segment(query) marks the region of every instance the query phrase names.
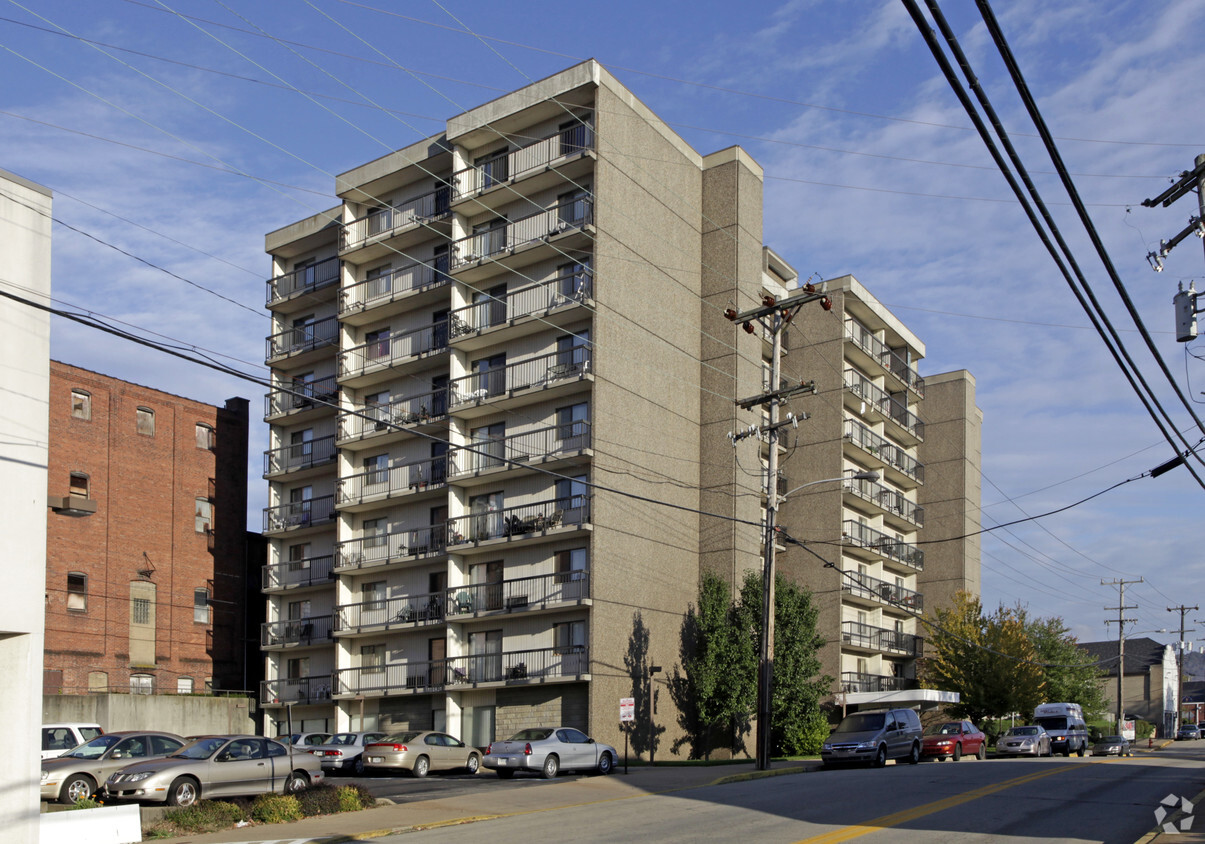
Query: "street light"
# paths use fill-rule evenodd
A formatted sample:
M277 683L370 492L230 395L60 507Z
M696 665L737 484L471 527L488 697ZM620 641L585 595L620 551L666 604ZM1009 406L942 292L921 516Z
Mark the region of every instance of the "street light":
M852 474L811 481L795 488L782 495L772 493L769 497L765 524L762 623L759 646L758 681L758 709L756 743L756 768L762 771L769 768L771 733L773 644L774 632L774 599L776 519L777 507L790 495L802 489L819 484L849 480L863 480L877 482L881 476L875 471L857 471ZM773 478L769 478L769 484L773 485Z

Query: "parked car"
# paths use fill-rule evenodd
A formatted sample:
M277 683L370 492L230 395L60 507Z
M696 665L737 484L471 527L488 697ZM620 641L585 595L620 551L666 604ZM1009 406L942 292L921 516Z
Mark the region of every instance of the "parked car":
M189 806L201 799L238 796L251 796L269 792L291 793L322 781L324 774L319 760L309 753L293 750L275 741L258 736L240 735L204 736L164 758L129 765L110 775L101 791L105 798L139 801L164 802L173 806Z
M313 733L294 733L290 735L276 736L275 740L286 745L291 745L300 749L306 749L329 742L332 734L323 732L317 732Z
M311 753L320 760L323 770L332 773L336 771L351 775L360 776L364 773L364 761L362 757L364 746L385 738L387 734L382 732L346 732L336 734L326 743L308 748Z
M54 800L69 805L93 796L110 774L137 761L167 756L187 744L184 738L173 733L140 731L120 731L100 735L78 746L59 757L43 760L41 767L41 800Z
M996 752L997 756L1011 756L1022 755L1043 756L1047 757L1052 755L1052 749L1050 737L1043 727L1036 725L1014 726L997 741Z
M363 754L365 769L405 771L416 777L425 777L430 770L443 770L462 769L471 774L476 774L480 768L481 756L478 750L445 733L430 731L409 731L390 735L379 741L366 745Z
M57 723L42 725L42 735L41 756L43 760L56 757L104 733L103 729L97 723Z
M1197 725L1193 724L1185 724L1179 728L1176 737L1177 740L1197 740L1201 738L1201 733Z
M1133 756L1132 747L1130 741L1119 735L1110 736L1102 736L1092 747L1091 752L1093 756L1100 756L1115 755L1121 757Z
M883 709L856 712L846 716L821 748L821 758L825 765L849 763L870 763L877 767L883 767L889 759L907 759L912 765L920 762L922 743L922 728L916 711L909 709Z
M979 759L986 759L987 740L985 734L969 721L949 721L940 724L936 724L929 728L922 740L922 756L943 761L948 757L958 762L963 754L975 755Z
M546 779L555 778L561 770L593 771L603 775L611 774L619 756L614 747L596 741L579 730L569 727L538 727L520 731L507 740L490 743L483 761L485 767L494 769L500 778L512 778L517 771L539 772Z

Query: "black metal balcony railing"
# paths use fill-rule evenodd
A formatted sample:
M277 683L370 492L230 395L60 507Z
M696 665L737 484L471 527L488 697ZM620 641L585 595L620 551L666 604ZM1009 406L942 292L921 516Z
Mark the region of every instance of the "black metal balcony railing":
M593 272L584 271L561 275L547 281L510 291L503 297L487 298L451 312L451 336L453 340L464 335L501 325L506 325L508 321L545 313L570 304L582 303L592 297Z
M264 508L263 514L264 518L263 527L264 532L279 531L304 528L333 522L335 516L334 494Z
M848 478L845 482L845 488L862 499L872 502L883 509L900 517L919 527L923 526L924 508L909 500L900 492L884 485L861 479Z
M852 621L844 621L842 625L842 643L852 646L918 657L922 655L923 641L921 637L911 634Z
M920 483L924 483L924 466L901 447L873 432L865 426L851 419L846 419L844 427L844 437L874 457Z
M335 440L334 434L325 436L264 451L264 474L269 475L282 472L303 470L333 461L336 455Z
M562 602L576 602L590 597L590 573L586 569L504 580L499 582L472 584L449 588L447 592L447 614L452 617L504 610L509 611Z
M270 417L290 412L306 410L336 402L338 394L338 387L334 374L310 381L298 381L281 385L272 389L266 396L265 416Z
M576 495L568 497L456 517L448 519L448 545L482 542L486 540L508 537L512 538L558 528L584 525L590 521L590 495Z
M335 571L384 565L415 557L429 557L446 553L447 524L440 524L421 528L399 530L391 533L374 535L340 542L336 549Z
M473 195L494 186L542 169L558 159L594 147L593 126L583 123L559 131L506 154L492 158L481 165L457 171L452 176L457 199Z
M446 660L405 662L385 665L342 669L335 673L335 695L420 693L441 691L445 686Z
M874 551L878 555L921 571L924 566L924 551L887 534L883 533L854 520L845 520L844 525L844 536L851 544Z
M322 644L332 641L332 615L319 616L262 623L261 629L261 647L296 645Z
M276 303L302 293L309 293L338 282L340 275L340 263L338 258L333 257L296 269L289 273L268 280L266 303L269 307Z
M319 556L270 564L263 567L262 581L264 589L308 586L329 583L332 579L333 554Z
M331 699L332 675L326 674L295 678L282 678L275 680L266 680L261 682L260 701L262 705L295 704L304 704L326 702Z
M334 631L339 632L349 632L405 624L432 624L443 623L445 593L437 592L421 595L403 596L336 606L334 614Z
M448 457L444 455L371 471L339 479L336 492L338 506L351 505L370 499L391 497L406 492L440 487L446 485L448 470Z
M338 441L357 439L405 426L421 424L439 420L447 416L449 401L449 388L444 386L430 392L394 398L387 404L364 405L353 408L353 412L341 412L338 421Z
M845 335L884 368L920 396L924 396L924 381L903 355L889 347L860 322L848 317L845 321Z
M267 338L266 343L266 359L271 360L284 356L296 354L333 345L338 342L338 317L331 316L309 323L293 327Z
M546 459L587 449L591 447L591 426L588 420L579 420L574 422L513 434L501 438L474 440L471 444L452 448L449 470L453 476L487 470L512 465L509 461L523 462Z
M907 589L894 583L859 574L855 571L847 573L843 578L842 592L864 598L882 601L897 607L918 612L923 611L923 597L921 593Z
M861 398L921 441L924 437L924 423L914 414L908 410L906 405L883 390L857 371L850 369L845 371L845 388L855 395Z
M392 206L371 211L368 215L344 224L341 234L340 251L355 248L371 240L446 217L450 214L451 187L442 186L431 192Z
M559 204L551 208L472 234L453 242L454 257L452 265L453 270L486 258L491 258L518 248L592 223L593 200L586 195Z
M444 255L433 260L429 263L415 262L372 277L343 288L340 292L339 312L341 316L379 305L413 292L449 285L451 279L448 273L448 257Z
M448 350L448 318L420 328L386 337L345 350L339 356L339 378L355 377L375 369L383 369L407 360L430 355Z
M334 689L336 695L419 693L437 691L450 687L488 683L505 683L579 677L590 672L590 653L587 645L567 646L453 657L442 660L409 662L343 669L336 672Z
M918 688L916 679L884 675L856 672L842 672L841 679L841 688L843 693L860 693L864 692L877 693L896 691L910 690Z
M484 401L490 398L503 396L520 390L578 378L588 373L590 369L592 347L587 343L498 367L475 372L470 375L454 379L450 382L452 406Z

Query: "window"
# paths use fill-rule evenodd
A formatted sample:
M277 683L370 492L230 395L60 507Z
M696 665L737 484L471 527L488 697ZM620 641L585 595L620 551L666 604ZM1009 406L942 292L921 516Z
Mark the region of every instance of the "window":
M367 456L363 459L364 477L364 484L369 485L384 484L388 481L389 458L387 454Z
M155 414L153 410L143 407L139 407L136 411L136 429L139 434L153 437L155 433Z
M365 396L365 415L372 419L385 423L389 421L389 416L390 394L387 390Z
M148 695L152 694L154 689L154 679L152 675L144 674L132 674L130 677L130 693Z
M476 158L474 164L481 172L481 189L487 189L508 180L508 155L506 147Z
M363 584L362 591L362 596L365 610L379 610L384 609L384 605L386 594L386 581L376 581Z
M476 396L495 396L504 393L506 388L506 353L501 353L474 361L472 365L475 376L471 382Z
M589 124L590 114L587 113L574 120L559 124L558 128L560 136L560 156L569 155L587 148L589 140Z
M586 521L587 517L586 508L588 503L587 492L588 488L585 483L587 479L586 475L582 474L569 479L557 480L555 484L556 498L556 506L561 511L564 524L580 524Z
M505 218L500 217L488 222L473 226L473 244L471 254L466 256L466 260L474 260L506 250L507 244L507 222Z
M177 694L193 694L194 690L194 680L190 677L179 677L177 680Z
M289 601L287 608L287 616L289 620L297 620L310 618L311 612L311 600Z
M310 661L309 657L289 658L286 664L286 679L293 680L299 680L309 676L310 668Z
M300 571L309 568L310 564L309 558L310 554L310 543L301 543L290 546L288 550L288 571Z
M86 391L74 388L71 392L71 413L74 418L89 421L91 417L91 395Z
M360 649L360 663L362 668L366 671L378 671L383 667L384 653L384 646L379 644L372 645L363 645Z
M582 374L588 368L589 360L590 341L588 329L584 329L576 335L564 335L557 338L556 375L570 376Z
M560 446L562 450L578 450L588 447L589 420L589 412L588 403L584 402L565 407L556 410L557 439L561 441Z
M82 473L73 473L70 474L69 483L69 495L87 498L89 493L89 475Z
M131 604L131 620L133 624L142 625L148 625L151 621L151 600L148 598L141 598L137 597L132 599Z
M202 498L198 497L195 501L195 532L200 533L206 533L212 530L212 524L213 510L212 503L206 498Z
M561 298L553 303L559 305L571 301L582 301L591 296L591 285L590 266L588 261L563 264L558 267L556 281L558 286L557 290Z
M316 259L312 258L308 258L299 261L294 264L295 283L298 290L315 286L317 278L316 271Z
M567 653L584 649L586 642L586 630L584 621L571 621L573 622L554 623L555 646L558 653Z
M67 593L66 606L69 611L82 612L87 612L87 585L88 579L86 573L72 572L67 575Z
M577 189L570 192L562 194L557 197L557 211L559 228L563 230L572 227L584 225L589 222L589 195L585 189Z
M195 427L196 446L198 449L211 450L215 449L215 433L214 428L204 423L197 423Z
M473 429L470 434L473 450L473 462L477 470L481 470L501 466L505 448L506 427L504 422L498 422L488 425Z
M199 623L206 624L210 623L210 594L208 588L198 588L194 590L194 622Z
M367 271L365 279L365 289L364 298L370 301L376 298L387 295L391 292L393 275L391 264L386 264Z
M386 327L365 333L365 346L364 359L365 363L388 361L390 357L390 329Z
M386 531L387 523L386 517L371 519L364 519L362 525L362 531L364 539L363 544L365 548L383 548L387 543Z

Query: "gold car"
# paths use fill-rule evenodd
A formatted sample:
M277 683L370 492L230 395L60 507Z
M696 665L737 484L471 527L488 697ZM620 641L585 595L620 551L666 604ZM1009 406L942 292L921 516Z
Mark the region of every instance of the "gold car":
M365 767L374 770L398 770L405 771L416 777L422 777L432 770L449 770L460 769L475 775L480 768L481 756L478 750L467 745L450 735L432 731L408 731L391 735L365 747L364 753Z

